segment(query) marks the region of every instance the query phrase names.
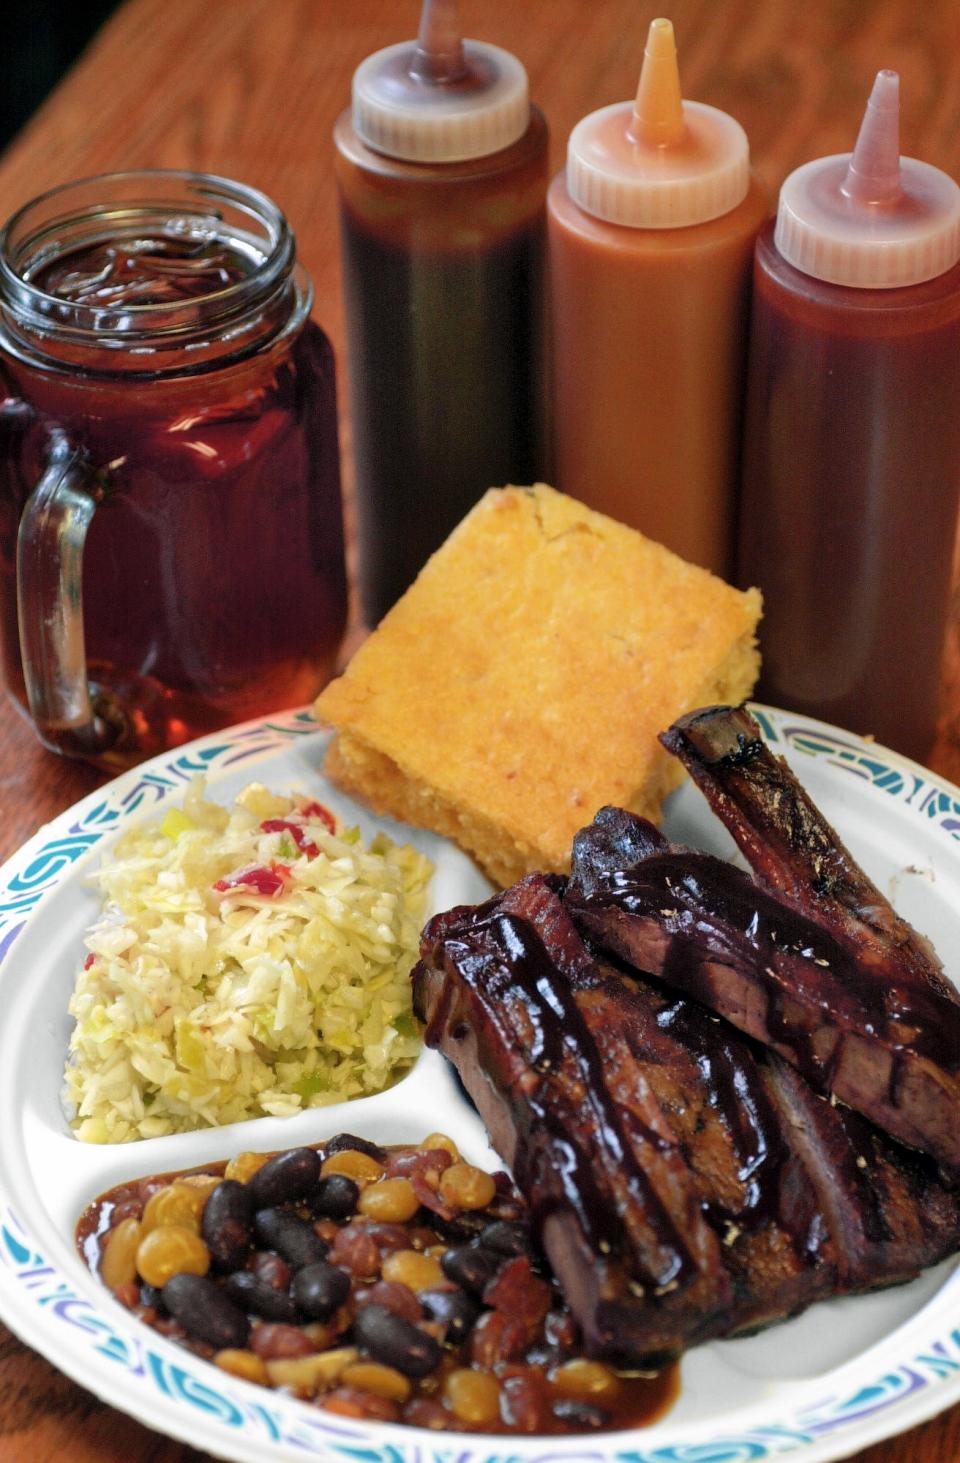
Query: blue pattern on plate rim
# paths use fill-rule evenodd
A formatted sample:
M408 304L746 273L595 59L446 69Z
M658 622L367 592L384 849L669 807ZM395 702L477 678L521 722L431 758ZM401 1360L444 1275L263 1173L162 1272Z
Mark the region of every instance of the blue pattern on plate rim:
M230 1432L243 1429L254 1440L291 1447L303 1454L362 1463L567 1463L744 1463L783 1457L897 1405L919 1391L960 1375L960 1326L933 1341L918 1355L851 1392L829 1396L797 1413L791 1421L734 1434L719 1433L707 1442L612 1450L550 1440L542 1453L489 1452L486 1447L465 1446L466 1439L423 1441L421 1434L399 1443L372 1436L367 1428L280 1397L253 1403L201 1363L199 1375L188 1352L173 1363L141 1326L122 1327L78 1292L34 1247L19 1217L9 1208L0 1210L0 1271L11 1277L36 1304L79 1337L89 1349L124 1370L126 1382L158 1392L168 1404L189 1416L195 1409ZM6 956L37 905L89 850L131 813L156 806L199 773L209 773L273 751L319 729L309 710L301 710L235 729L178 754L113 792L111 788L64 834L28 846L24 860L10 860L0 892L0 963ZM906 764L889 763L859 740L805 722L793 724L783 713L753 708L768 742L783 744L869 782L940 826L952 839L960 838L960 803Z

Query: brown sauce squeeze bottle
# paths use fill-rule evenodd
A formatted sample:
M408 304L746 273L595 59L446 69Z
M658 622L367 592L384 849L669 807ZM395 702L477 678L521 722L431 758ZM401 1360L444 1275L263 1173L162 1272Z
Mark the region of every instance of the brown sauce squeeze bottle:
M943 171L899 154L899 83L894 71L879 72L854 152L809 162L788 177L781 192L777 221L760 236L756 250L738 578L764 591L762 698L840 724L923 760L933 743L960 484L960 189Z
M554 477L557 487L670 547L684 558L726 576L732 571L733 521L745 359L749 280L754 240L769 212L765 195L750 173L748 139L735 119L712 107L682 100L672 24L658 18L650 25L637 98L593 113L581 121L570 136L566 173L554 178L548 197Z
M335 134L357 495L360 588L365 619L374 625L407 588L425 561L488 487L512 482L525 484L544 476L542 412L542 278L548 133L540 112L529 104L526 73L518 60L498 47L460 38L455 0L425 0L418 40L380 50L361 64L354 76L352 108L338 119Z

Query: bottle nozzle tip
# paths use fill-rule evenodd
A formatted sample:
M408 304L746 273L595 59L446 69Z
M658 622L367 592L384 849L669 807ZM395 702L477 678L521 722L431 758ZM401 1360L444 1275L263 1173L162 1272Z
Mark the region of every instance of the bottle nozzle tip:
M465 74L465 64L457 0L423 0L423 4L416 48L410 67L410 75L419 80L435 84L456 81Z
M629 131L631 138L655 146L670 146L682 140L685 130L674 29L671 20L661 17L650 22L634 110Z
M884 204L894 200L900 195L899 104L899 76L894 70L884 69L877 73L863 118L842 190L848 198L862 204Z

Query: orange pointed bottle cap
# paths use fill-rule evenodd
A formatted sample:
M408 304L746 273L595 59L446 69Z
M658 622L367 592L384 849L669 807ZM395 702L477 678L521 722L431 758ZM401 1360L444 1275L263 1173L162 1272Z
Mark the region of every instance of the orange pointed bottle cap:
M585 212L609 222L640 228L688 227L733 211L746 196L750 180L748 139L739 123L719 109L682 99L674 34L671 22L662 18L651 21L635 100L606 107L585 117L572 131L568 147L567 182L571 197Z
M651 147L672 147L681 143L686 135L676 44L672 23L663 17L651 21L628 135L634 143Z
M364 60L353 75L352 115L355 131L370 148L396 158L431 163L454 162L488 155L508 147L522 136L529 124L530 109L526 71L517 58L496 46L461 38L456 0L424 0L418 39L382 49Z

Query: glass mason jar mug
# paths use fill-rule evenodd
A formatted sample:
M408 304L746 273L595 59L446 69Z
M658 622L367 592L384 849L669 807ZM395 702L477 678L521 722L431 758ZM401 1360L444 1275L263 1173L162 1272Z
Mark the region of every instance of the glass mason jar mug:
M221 178L181 171L111 174L60 187L23 207L0 233L0 646L7 689L29 712L46 746L112 767L123 766L212 729L309 699L331 674L347 616L333 357L326 335L309 319L312 289L295 260L294 238L282 214L262 193Z

